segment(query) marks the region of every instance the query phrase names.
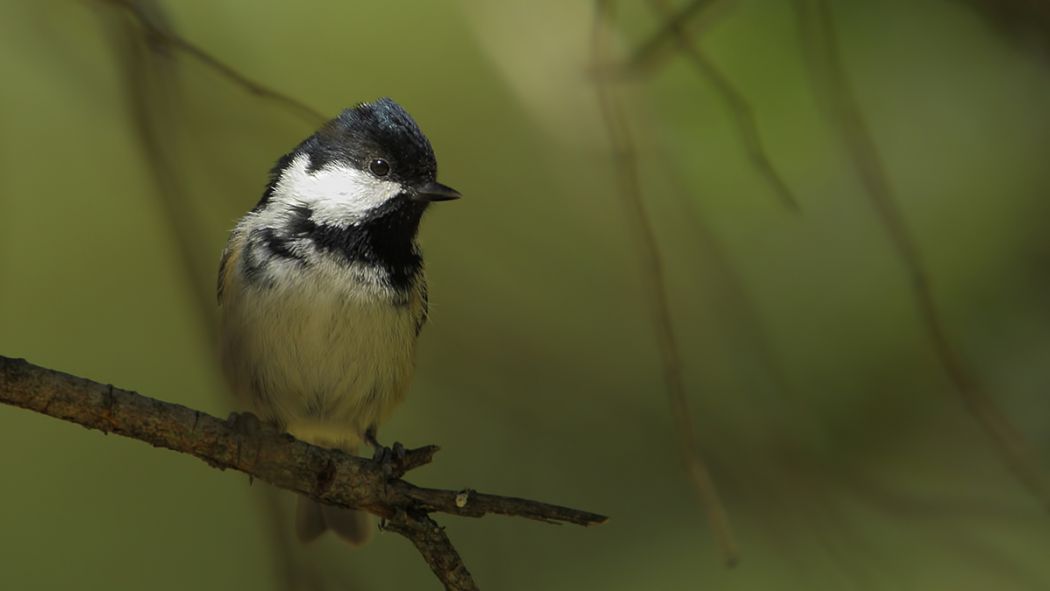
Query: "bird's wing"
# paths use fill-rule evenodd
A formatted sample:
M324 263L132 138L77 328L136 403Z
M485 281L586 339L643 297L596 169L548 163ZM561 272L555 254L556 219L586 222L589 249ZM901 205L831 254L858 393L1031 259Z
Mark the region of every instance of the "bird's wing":
M244 240L243 233L236 228L232 233L223 251L220 262L217 280L217 298L220 305L222 304L224 290L226 286L231 284L235 279L233 273L242 254L244 246Z

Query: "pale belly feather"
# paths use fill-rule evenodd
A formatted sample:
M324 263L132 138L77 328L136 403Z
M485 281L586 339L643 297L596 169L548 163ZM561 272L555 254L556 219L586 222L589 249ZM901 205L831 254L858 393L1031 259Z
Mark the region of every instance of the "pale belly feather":
M223 304L223 366L236 392L263 418L271 420L299 438L321 445L351 449L356 447L368 427L380 424L404 397L413 373L415 340L424 304L417 290L405 301L365 280L361 272L321 265L300 271L296 280L266 287L252 287L251 306L243 297L243 291L227 289Z

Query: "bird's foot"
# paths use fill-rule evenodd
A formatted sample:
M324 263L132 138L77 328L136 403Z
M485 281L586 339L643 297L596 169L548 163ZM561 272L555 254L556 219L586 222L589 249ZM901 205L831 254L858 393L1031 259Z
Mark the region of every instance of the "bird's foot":
M392 447L380 446L375 447L373 457L373 461L379 463L384 473L390 478L400 478L405 472L405 460L407 455L405 447L399 442L395 442Z
M400 478L407 470L405 463L407 452L404 446L399 442L395 442L392 447L388 447L381 444L377 438L377 428L373 426L366 429L364 436L364 441L374 448L374 452L372 460L380 464L384 473L390 478Z

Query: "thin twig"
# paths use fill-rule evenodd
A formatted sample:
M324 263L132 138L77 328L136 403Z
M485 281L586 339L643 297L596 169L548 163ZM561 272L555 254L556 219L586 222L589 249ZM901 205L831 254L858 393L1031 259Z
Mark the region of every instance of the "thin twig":
M994 402L966 364L948 336L932 291L929 277L920 251L898 207L881 157L873 139L843 65L832 16L826 0L795 0L802 37L810 47L810 63L815 82L820 81L826 84L825 94L831 107L834 121L874 209L908 275L915 305L924 329L929 337L941 365L961 402L988 434L995 448L1015 475L1046 509L1050 511L1050 486L1029 443Z
M705 21L709 22L722 13L713 14L714 9L725 9L730 2L714 0L693 0L673 14L668 16L658 30L640 44L625 62L625 74L636 75L655 71L670 55L679 30L696 29L696 21L707 10Z
M701 76L710 82L731 112L745 149L753 166L771 187L777 196L789 210L797 212L799 208L798 201L789 187L772 163L759 131L754 109L741 91L737 89L727 76L709 59L692 36L682 20L675 17L667 0L650 0L650 4L654 11L666 20L666 25L681 51Z
M214 327L215 298L209 282L202 279L215 272L215 258L200 250L201 225L194 215L186 194L186 188L174 157L173 146L174 121L179 119L177 112L179 87L174 76L172 59L151 42L151 37L143 38L141 30L131 19L120 19L110 36L122 67L123 83L133 125L143 149L144 159L155 182L155 195L166 220L171 226L177 262L191 290L192 301L208 344L215 342ZM154 23L153 30L160 30L165 26L166 16L158 3L148 1L135 3L133 12L130 3L116 2L122 6L127 5L135 18Z
M607 76L603 75L605 64L611 63L608 54L607 29L612 19L612 0L597 0L592 43L594 70L600 73L596 79L596 90L601 113L610 139L621 198L640 258L642 276L650 297L652 317L655 327L675 432L687 470L728 564L736 564L738 552L725 511L707 465L700 453L681 370L682 362L673 327L660 256L653 228L643 202L634 145L625 114Z
M160 48L171 48L182 52L213 70L250 93L279 103L314 126L321 124L328 119L320 112L297 99L250 78L198 46L182 38L169 27L165 27L158 23L147 14L139 0L100 0L125 9L148 32L151 41Z
M656 161L662 164L661 173L670 184L690 228L689 236L694 238L698 249L707 255L712 269L718 273L716 280L721 292L720 298L735 324L750 337L748 346L765 370L781 401L793 400L796 396L786 377L780 360L754 297L747 283L741 275L725 245L708 222L706 214L691 195L680 171L673 166L675 159L666 147L654 142L651 136L646 136L642 127L643 143L650 146Z
M177 134L177 122L181 120L179 94L181 89L175 68L174 53L180 53L203 64L234 84L257 96L274 102L300 117L314 128L327 119L324 115L297 99L251 79L179 35L169 21L161 4L155 0L96 0L105 7L117 7L126 16L114 38L117 43L117 52L123 62L124 81L134 123L157 186L156 194L173 231L179 262L193 291L193 301L209 344L214 342L214 283L215 261L214 254L200 252L198 238L202 233L202 226L194 216L171 147L172 138Z
M231 468L326 504L365 510L389 520L386 527L412 540L448 590L473 590L477 587L443 531L427 515L433 511L477 518L490 513L518 516L550 523L596 525L606 522L606 516L535 501L472 492L421 488L399 479L405 470L430 462L438 448L431 446L408 451L405 461L393 467L382 463L307 444L262 423L250 414L234 415L225 420L191 409L0 355L0 401L108 433L118 434L196 457L219 469Z

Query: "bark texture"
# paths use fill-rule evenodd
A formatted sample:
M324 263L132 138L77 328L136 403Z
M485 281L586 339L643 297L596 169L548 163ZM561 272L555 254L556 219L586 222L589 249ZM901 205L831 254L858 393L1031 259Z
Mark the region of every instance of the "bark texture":
M429 463L439 448L435 445L409 450L401 461L382 463L307 444L264 424L250 414L235 414L226 420L180 405L150 398L136 393L42 367L21 360L0 356L0 402L45 414L108 433L118 434L196 457L219 469L233 469L327 504L366 510L385 519L384 528L410 539L448 590L473 590L478 588L443 529L428 515L434 511L477 518L490 513L524 517L547 522L594 525L605 522L606 516L531 500L478 493L471 490L444 490L418 487L401 479L404 472Z

